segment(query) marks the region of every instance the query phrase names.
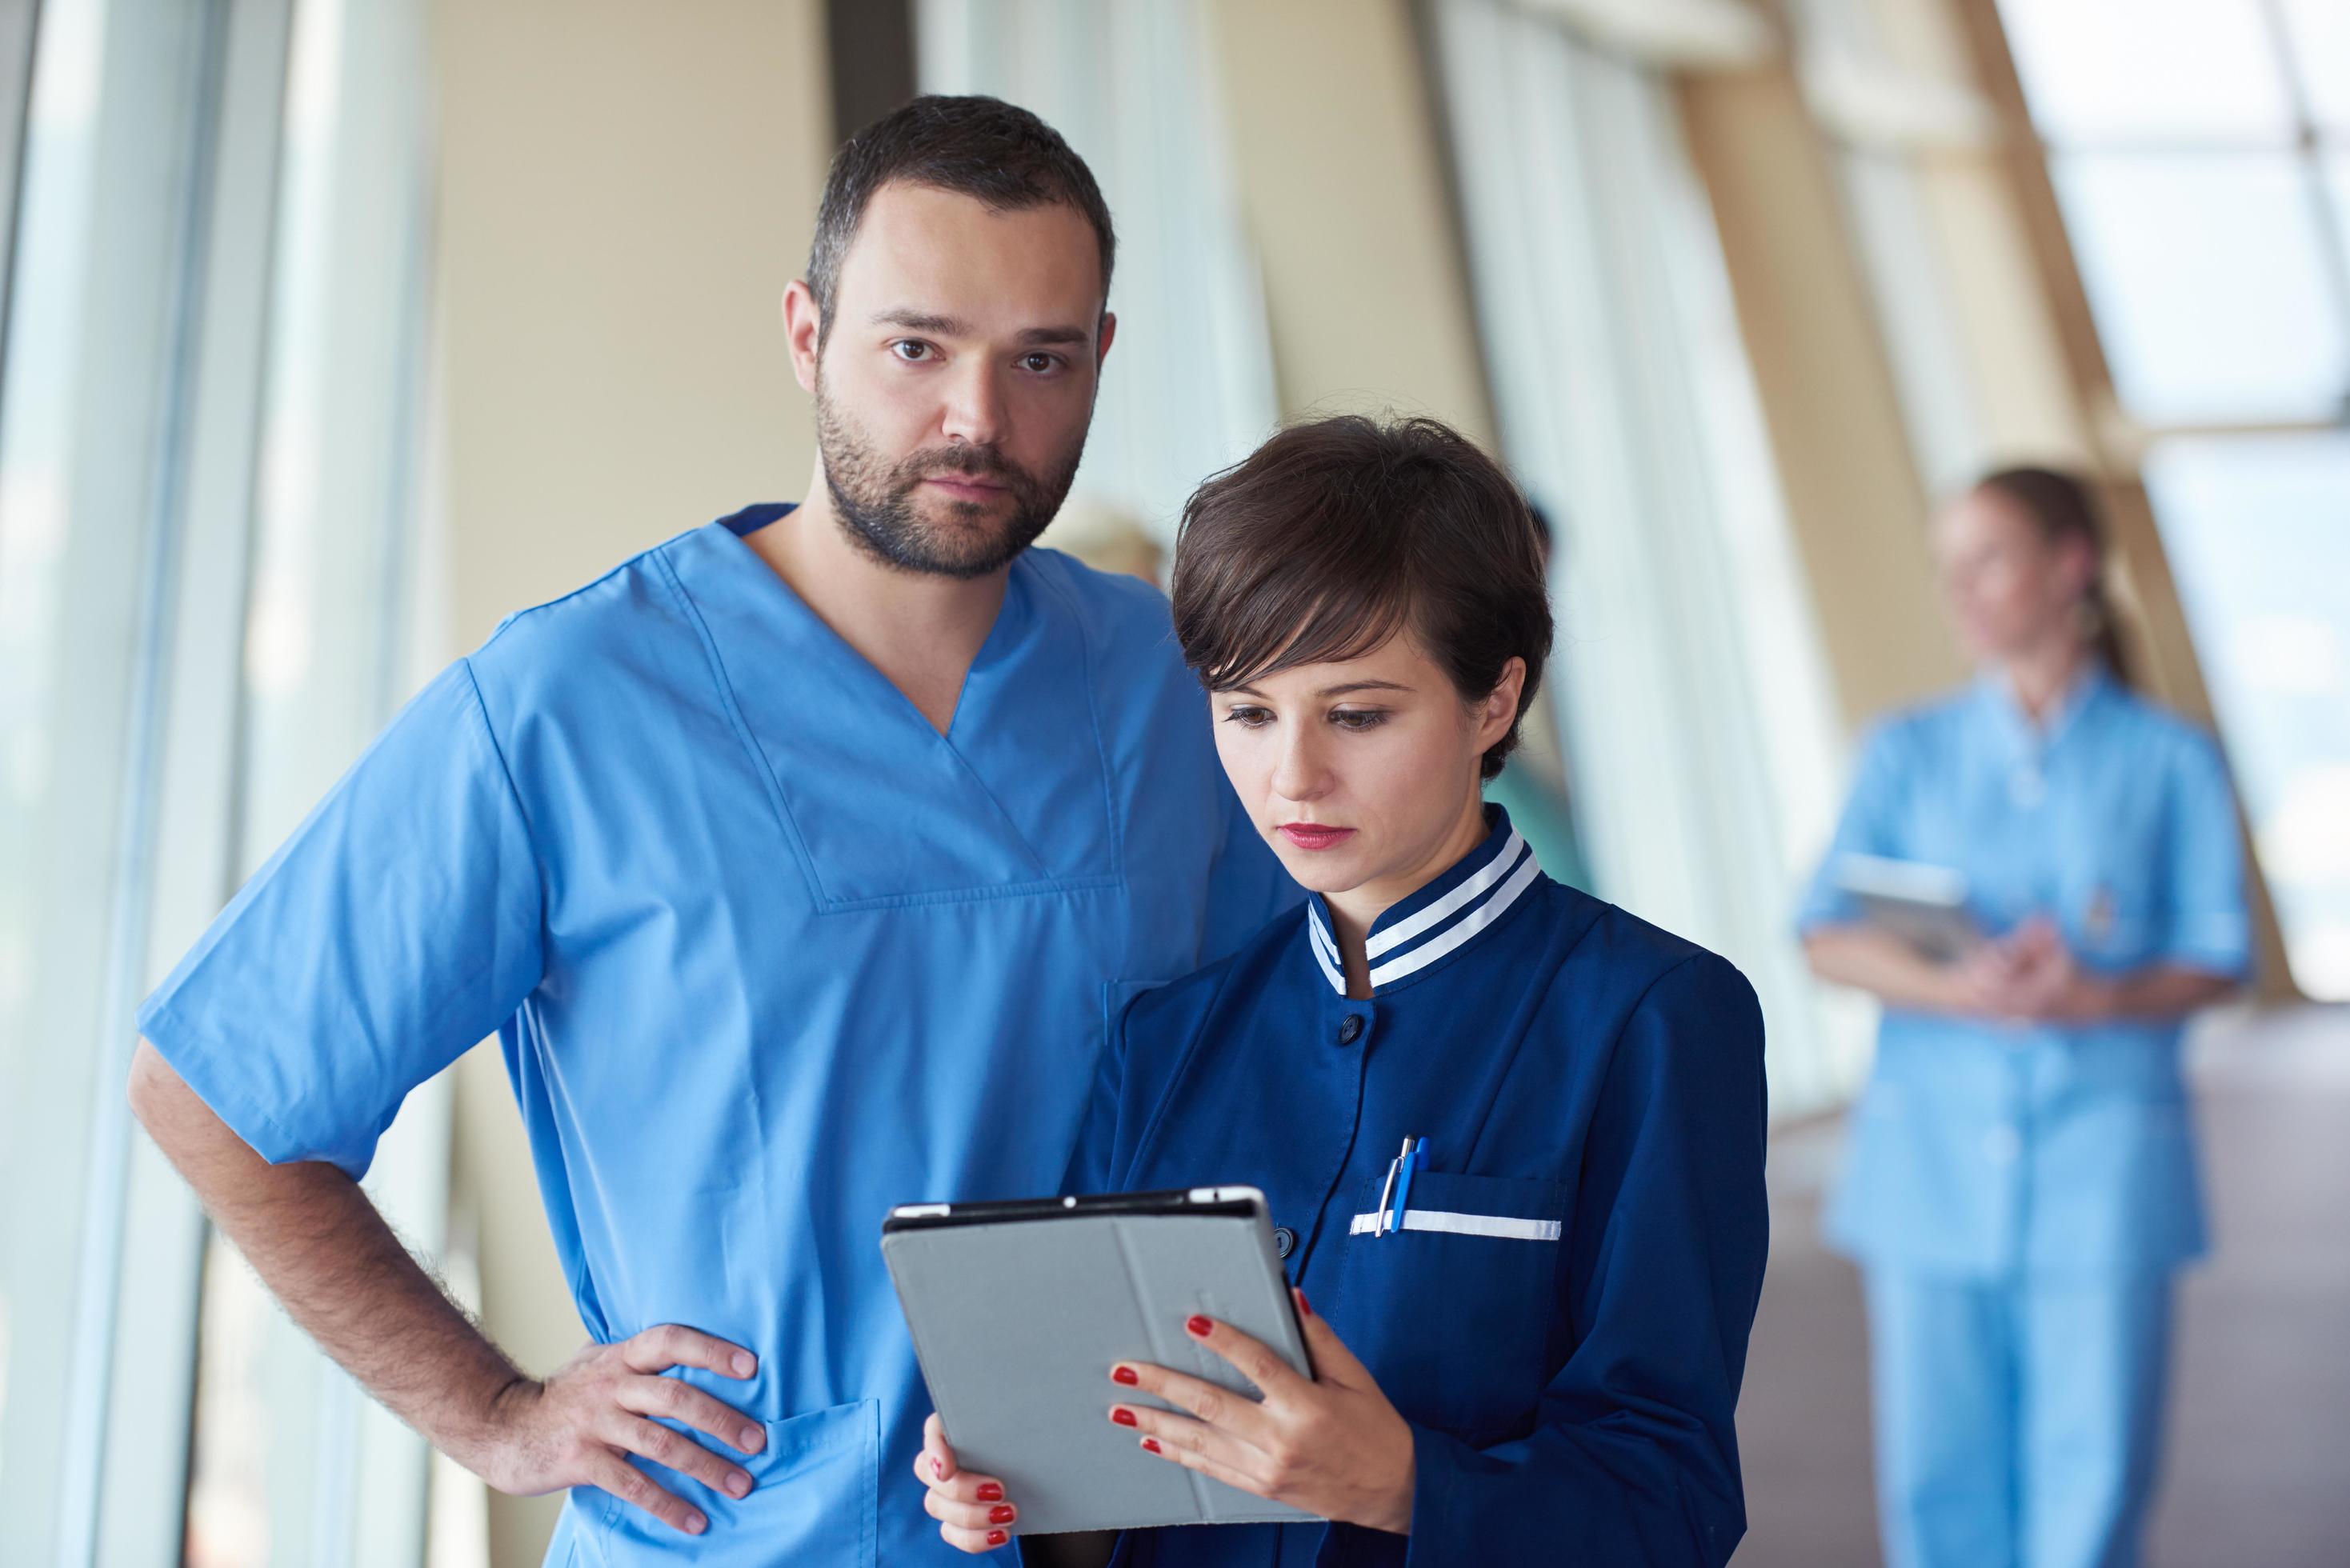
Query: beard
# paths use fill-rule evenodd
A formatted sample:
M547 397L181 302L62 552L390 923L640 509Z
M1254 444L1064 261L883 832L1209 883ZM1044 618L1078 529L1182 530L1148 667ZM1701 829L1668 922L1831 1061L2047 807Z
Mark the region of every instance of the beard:
M837 514L852 541L868 556L898 570L963 579L983 576L1001 569L1024 551L1053 520L1070 488L1083 452L1083 433L1064 460L1041 477L1014 463L993 443L922 450L896 463L886 462L826 393L820 379L816 390L816 431L827 483ZM988 521L997 504L943 500L944 519L922 516L917 493L925 480L944 475L984 479L1004 485L1013 505L1002 522Z

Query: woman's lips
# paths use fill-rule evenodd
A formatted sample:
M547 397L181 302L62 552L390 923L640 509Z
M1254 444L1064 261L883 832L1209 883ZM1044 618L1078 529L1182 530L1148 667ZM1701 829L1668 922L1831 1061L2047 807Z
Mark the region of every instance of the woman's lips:
M1280 826L1278 831L1299 847L1309 850L1320 850L1331 848L1351 837L1357 830L1353 828L1299 823Z

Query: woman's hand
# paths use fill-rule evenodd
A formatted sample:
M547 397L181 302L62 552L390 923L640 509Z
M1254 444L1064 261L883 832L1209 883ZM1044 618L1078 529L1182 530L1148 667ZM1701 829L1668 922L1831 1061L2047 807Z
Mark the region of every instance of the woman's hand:
M1006 1501L1004 1488L997 1478L961 1471L952 1449L946 1443L940 1417L934 1412L924 1422L924 1447L915 1460L915 1471L927 1489L925 1510L941 1522L941 1535L947 1543L967 1552L986 1552L1003 1546L1010 1539L1008 1526L1017 1518L1017 1508Z
M1260 1403L1202 1380L1148 1364L1121 1362L1110 1372L1113 1382L1154 1395L1189 1415L1124 1404L1110 1407L1111 1421L1136 1429L1145 1450L1261 1497L1295 1506L1326 1518L1399 1533L1409 1532L1415 1483L1415 1449L1411 1431L1365 1367L1298 1293L1295 1293L1316 1381L1295 1373L1267 1345L1222 1323L1196 1315L1186 1322L1187 1332L1233 1366L1264 1395Z

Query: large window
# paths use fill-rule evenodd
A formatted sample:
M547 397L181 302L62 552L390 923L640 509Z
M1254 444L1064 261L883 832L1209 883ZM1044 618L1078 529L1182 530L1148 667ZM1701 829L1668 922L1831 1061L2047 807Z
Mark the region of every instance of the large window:
M410 0L49 0L0 10L0 53L29 39L29 72L0 72L0 110L14 82L28 83L18 179L0 234L14 233L0 387L0 1562L35 1563L414 1563L422 1552L424 1454L417 1440L360 1398L264 1298L244 1265L210 1240L192 1198L131 1123L123 1094L137 1001L359 748L408 682L404 651L425 194L418 5ZM369 1185L418 1240L438 1239L434 1099L421 1095Z
M2314 996L2350 1000L2350 8L2337 0L2002 0L2000 10L2111 374L2114 423L2143 448L2142 469L2279 913L2295 980Z
M1599 893L1733 959L1754 983L1766 1013L1773 1113L1816 1110L1845 1093L1866 1054L1866 1012L1812 985L1789 928L1789 894L1835 807L1838 754L1829 688L1706 197L1684 147L1671 90L1654 67L1627 58L1561 22L1497 0L1439 0L1431 16L1476 304L1505 459L1555 522L1554 587L1561 640L1546 682L1575 769L1577 827Z

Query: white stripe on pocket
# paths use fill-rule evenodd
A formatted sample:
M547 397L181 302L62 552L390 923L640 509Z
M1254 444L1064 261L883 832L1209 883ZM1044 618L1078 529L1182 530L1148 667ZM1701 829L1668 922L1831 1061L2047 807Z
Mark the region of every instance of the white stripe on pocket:
M1401 1229L1520 1240L1556 1241L1563 1236L1561 1220L1471 1214L1439 1210L1408 1210ZM1350 1224L1350 1234L1367 1234L1378 1230L1382 1215L1376 1212L1355 1215Z

